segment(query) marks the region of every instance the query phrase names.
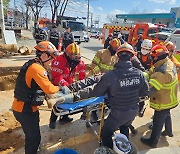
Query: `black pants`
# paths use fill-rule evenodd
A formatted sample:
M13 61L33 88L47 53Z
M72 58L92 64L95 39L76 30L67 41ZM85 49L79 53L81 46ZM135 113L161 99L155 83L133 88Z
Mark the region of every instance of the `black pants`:
M39 111L35 112L28 113L24 113L13 111L13 113L17 121L19 121L22 127L23 131L25 135L25 154L36 154L41 140L40 130L39 123Z
M119 128L125 127L124 132L120 131L127 136L129 136L128 126L132 123L138 111L138 106L133 107L135 108L129 108L127 111L128 105L125 110L115 110L117 111L111 110L111 111L110 115L109 115L104 124L102 130L102 135L101 133L102 141L103 145L112 149L113 147L112 137L115 130L117 130Z
M167 131L167 133L172 133L172 124L170 112L170 109L167 110L157 111L154 112L153 121L153 127L152 132L150 137L150 141L153 143L157 144L160 137L161 132L164 124L165 124L165 131Z

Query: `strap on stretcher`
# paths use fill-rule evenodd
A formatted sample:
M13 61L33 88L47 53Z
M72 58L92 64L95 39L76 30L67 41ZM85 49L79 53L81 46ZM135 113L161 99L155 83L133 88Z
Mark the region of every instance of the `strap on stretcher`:
M87 99L72 103L66 103L58 104L57 107L63 110L65 110L72 111L77 109L86 107L87 106L99 104L99 103L104 102L104 98L108 96L101 96L99 97L95 97Z

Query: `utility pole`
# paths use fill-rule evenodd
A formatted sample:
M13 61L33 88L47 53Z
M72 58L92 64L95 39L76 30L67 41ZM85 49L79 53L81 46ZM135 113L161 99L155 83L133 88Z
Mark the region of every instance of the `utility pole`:
M1 30L2 40L4 44L5 42L4 38L3 33L5 30L4 18L3 5L3 0L0 0L0 24Z
M93 21L92 23L93 19L93 13L91 13L91 22L90 31L92 31L92 27Z
M87 32L88 30L89 18L89 0L86 1L88 1L88 5L87 18Z

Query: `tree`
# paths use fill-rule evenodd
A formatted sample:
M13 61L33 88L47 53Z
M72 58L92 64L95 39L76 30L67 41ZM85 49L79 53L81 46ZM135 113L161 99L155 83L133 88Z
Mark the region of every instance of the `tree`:
M31 11L30 13L30 11L29 0L23 0L24 5L22 6L20 6L23 14L23 17L25 20L26 29L28 29L28 23ZM25 7L24 8L24 6L25 6ZM24 13L25 13L25 14L24 15Z
M61 2L61 0L49 0L50 5L52 14L52 24L54 24L54 21L57 14L58 8L60 6Z
M67 6L69 0L63 0L63 3L62 1L59 13L59 22L61 22L63 16Z
M107 21L111 23L115 23L116 22L116 18L115 14L108 14L106 18Z
M47 4L47 0L27 0L27 4L31 9L34 16L34 27L36 27L39 17L40 12L43 7Z

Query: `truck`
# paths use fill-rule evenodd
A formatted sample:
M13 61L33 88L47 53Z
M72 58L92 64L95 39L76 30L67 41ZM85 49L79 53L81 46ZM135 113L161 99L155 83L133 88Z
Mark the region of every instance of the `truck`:
M127 23L109 24L105 24L103 25L102 34L102 42L104 45L104 42L110 33L112 33L114 37L117 37L119 33L121 33L123 37L124 40L133 46L135 46L138 40L138 35L141 34L143 35L143 39L148 39L152 40L153 44L154 45L160 43L162 43L165 39L163 40L158 37L158 35L153 35L162 31L162 28L158 25L157 25L150 23L146 23L140 22L142 23L131 24L133 23Z
M75 18L68 18L60 20L61 19L57 18L57 25L61 26L63 29L64 32L64 28L68 27L66 26L70 27L72 33L74 37L74 41L78 43L79 45L80 43L85 41L84 38L84 34L85 26L83 22L78 21L77 22Z

